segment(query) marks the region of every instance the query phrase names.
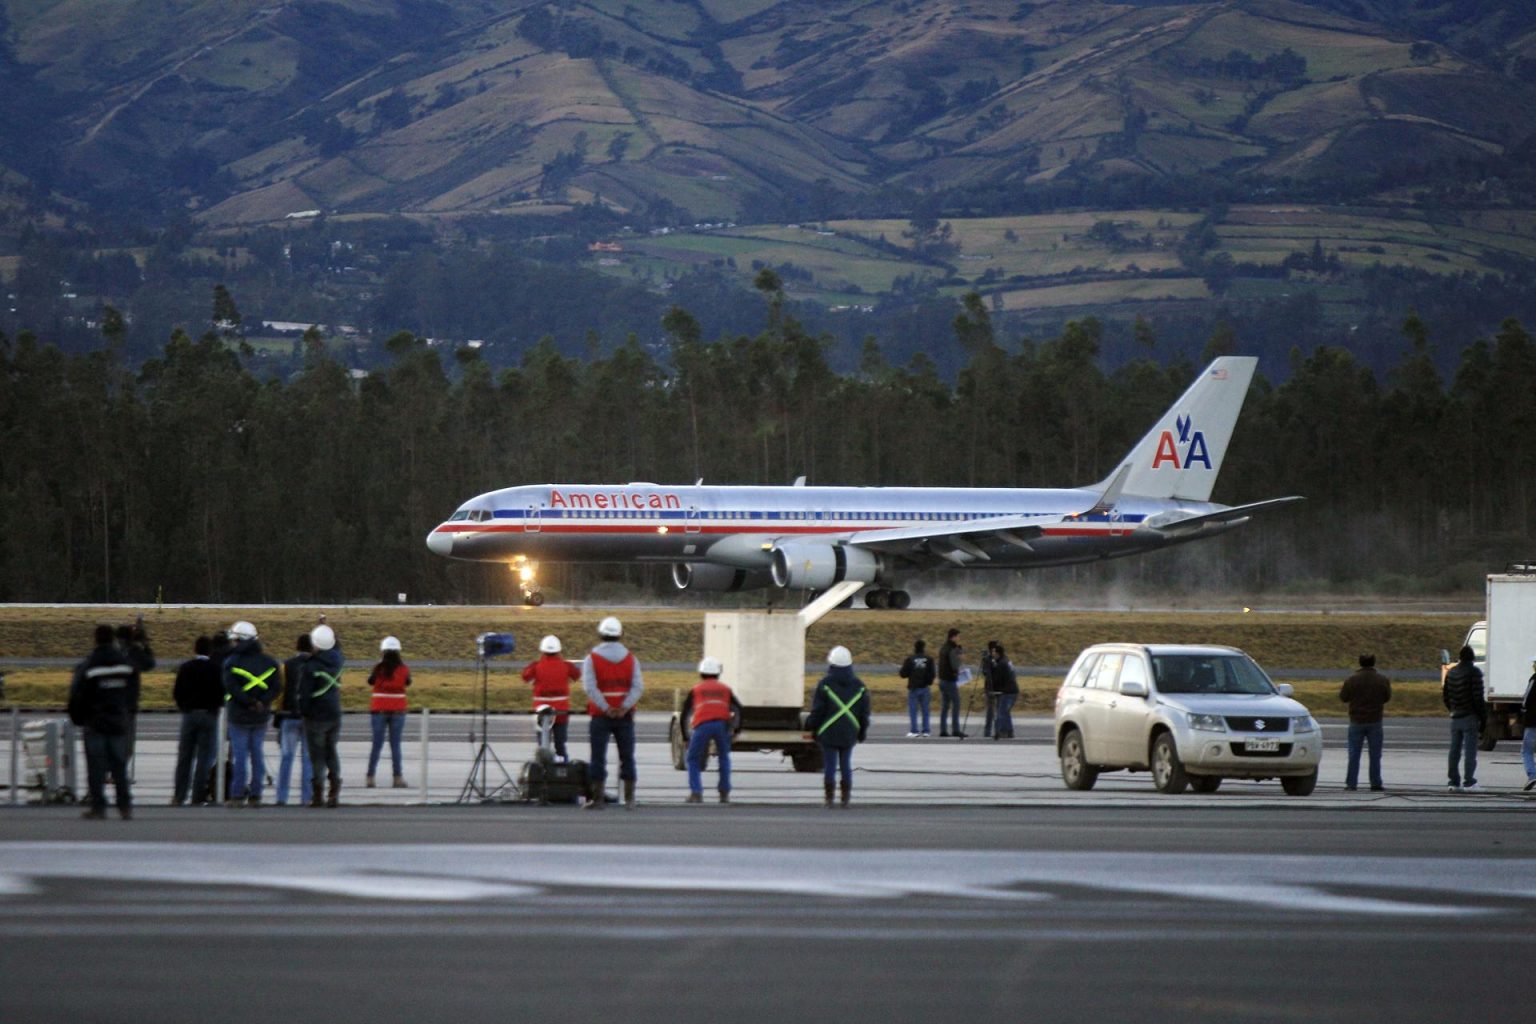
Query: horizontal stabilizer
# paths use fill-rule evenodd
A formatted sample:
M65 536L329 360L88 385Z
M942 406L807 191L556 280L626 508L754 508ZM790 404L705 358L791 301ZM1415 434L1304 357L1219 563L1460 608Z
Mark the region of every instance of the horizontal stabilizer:
M1216 523L1238 523L1248 520L1254 513L1305 500L1302 496L1290 496L1222 509L1214 512L1175 520L1165 523L1150 522L1148 525L1162 533L1178 533Z

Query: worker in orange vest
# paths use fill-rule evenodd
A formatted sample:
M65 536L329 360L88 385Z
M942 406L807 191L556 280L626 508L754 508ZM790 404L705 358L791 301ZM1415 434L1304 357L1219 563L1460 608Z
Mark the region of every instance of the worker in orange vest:
M589 732L591 747L589 769L592 791L588 809L602 809L606 802L605 782L608 739L612 737L618 749L624 802L627 809L634 809L636 783L634 710L643 693L643 679L639 662L621 641L622 625L617 617L607 616L598 625L599 642L582 663L581 675L583 687L588 696Z
M731 786L730 763L732 714L735 698L730 688L719 680L723 667L718 659L707 656L697 665L701 680L692 690L685 704L685 713L691 709L691 734L686 756L690 793L685 802L702 803L702 771L706 762L710 743L714 743L719 757L719 777L718 790L720 804L728 803Z
M524 681L531 682L534 706L546 705L557 713L552 730L552 736L556 754L561 759L567 759L568 722L570 706L570 682L581 678L581 670L561 656L562 646L558 637L549 634L540 641L541 657L524 668L521 675Z
M401 643L395 636L386 636L380 643L381 659L371 671L368 680L372 692L370 704L372 731L372 745L365 783L367 788L374 788L376 771L386 732L390 743L394 788L407 788L403 774L401 743L407 708L406 690L411 682L410 670L401 659Z

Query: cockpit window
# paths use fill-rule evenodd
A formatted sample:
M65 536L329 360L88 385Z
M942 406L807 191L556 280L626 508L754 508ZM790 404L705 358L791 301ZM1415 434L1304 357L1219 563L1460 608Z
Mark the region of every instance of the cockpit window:
M468 519L470 516L470 511L463 509L458 510L451 516L449 521L462 521Z

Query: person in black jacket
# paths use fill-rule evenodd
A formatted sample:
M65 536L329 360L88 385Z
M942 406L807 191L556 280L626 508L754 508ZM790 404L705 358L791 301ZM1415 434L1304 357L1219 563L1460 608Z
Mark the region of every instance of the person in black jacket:
M998 700L996 651L999 645L998 640L989 640L980 663L985 704L984 737L992 737L997 712Z
M909 723L908 738L928 738L930 734L931 689L937 671L933 659L925 653L925 640L917 639L914 644L914 650L904 661L899 671L899 676L907 680ZM918 714L921 710L921 731L918 725Z
M847 648L840 645L831 649L828 656L828 672L818 684L805 730L821 745L824 761L824 805L831 809L839 765L841 769L841 806L848 807L851 795L852 747L866 738L870 714L870 701L864 683L853 673L851 654Z
M194 657L179 665L173 688L173 698L182 715L174 780L174 794L170 802L174 806L185 805L190 791L194 805L209 803L209 775L217 754L218 740L218 717L224 694L218 667L209 656L212 646L209 636L199 636L194 643Z
M950 726L952 721L954 737L961 739L966 737L961 730L960 719L959 678L963 662L963 647L959 642L960 630L952 627L938 653L937 677L941 698L940 723L941 727L940 735L945 738L951 735Z
M342 712L340 681L344 658L333 628L322 623L312 629L309 635L312 652L299 668L297 706L303 720L312 768L310 808L337 807L342 783L338 743ZM329 777L329 792L323 796L323 784L327 773Z
M105 778L110 771L115 783L117 809L124 820L132 817L132 804L127 767L129 746L140 695L140 672L116 644L113 627L99 624L95 631L95 649L76 668L72 679L68 703L70 720L84 730L83 739L87 763L89 805L82 816L88 819L105 818Z
M279 806L288 804L293 764L297 753L301 764L300 779L300 801L308 801L311 788L312 771L306 732L298 707L298 692L301 667L308 661L313 649L309 633L298 635L295 644L296 653L283 661L283 691L274 711L274 723L277 727L280 757L276 781L276 802Z
M1014 729L1011 711L1019 696L1019 688L1015 671L1002 645L993 640L992 649L994 686L996 693L997 708L993 739L1014 738Z
M1451 741L1448 759L1448 789L1453 792L1473 792L1481 789L1476 780L1478 739L1487 715L1484 691L1484 676L1474 663L1475 654L1470 646L1464 646L1459 653L1458 663L1449 670L1444 680L1442 701L1451 714ZM1464 759L1464 770L1458 773L1458 759Z

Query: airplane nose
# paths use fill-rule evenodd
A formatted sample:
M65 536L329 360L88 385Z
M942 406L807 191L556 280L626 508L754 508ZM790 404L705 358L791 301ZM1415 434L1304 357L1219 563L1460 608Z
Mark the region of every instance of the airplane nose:
M451 556L453 545L453 535L445 531L435 530L428 535L426 542L430 551L441 556Z

